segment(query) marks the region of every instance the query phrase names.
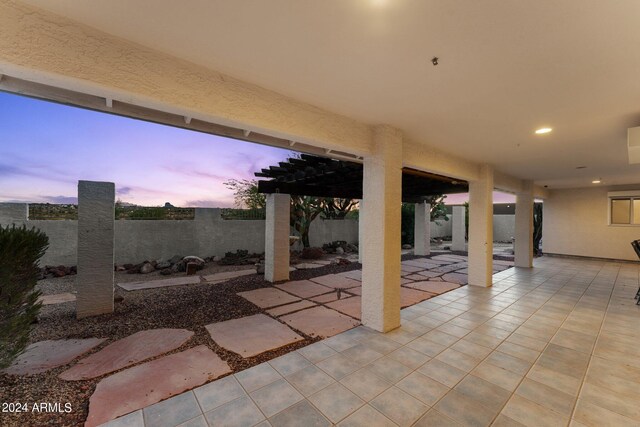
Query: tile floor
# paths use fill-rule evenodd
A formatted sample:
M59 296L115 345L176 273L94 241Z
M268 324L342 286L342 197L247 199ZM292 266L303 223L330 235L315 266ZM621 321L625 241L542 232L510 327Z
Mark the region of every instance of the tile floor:
M640 425L640 328L640 307L634 305L633 296L638 286L639 267L634 264L554 258L536 259L535 269L511 269L495 274L493 288L465 286L403 310L401 328L385 335L358 327L281 357L216 381L113 421L108 426L331 426L458 426L636 426Z

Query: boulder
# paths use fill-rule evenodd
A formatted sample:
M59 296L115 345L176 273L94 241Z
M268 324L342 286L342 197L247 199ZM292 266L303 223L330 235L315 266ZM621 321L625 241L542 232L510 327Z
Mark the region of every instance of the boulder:
M161 276L162 275L163 275L167 276L172 274L173 272L171 268L165 268L160 271Z
M170 268L172 264L171 263L170 261L159 261L156 266L155 265L156 269L162 270Z
M152 272L155 271L155 267L150 263L146 262L141 266L140 271L141 274L147 274Z
M339 255L343 255L345 252L343 248L342 247L338 247L335 249L335 253Z
M176 255L174 256L167 261L172 265L179 263L184 258L180 255Z

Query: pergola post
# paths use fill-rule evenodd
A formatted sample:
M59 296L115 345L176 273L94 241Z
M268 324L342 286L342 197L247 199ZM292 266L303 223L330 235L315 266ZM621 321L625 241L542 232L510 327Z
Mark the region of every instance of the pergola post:
M114 308L114 263L115 209L115 183L103 182L78 181L78 197L77 278L77 319L113 312Z
M465 206L452 206L452 240L451 251L458 251L462 252L466 251L466 243L465 236L466 232L465 221Z
M358 225L358 231L359 235L358 242L358 259L359 263L363 264L363 252L364 254L363 245L363 238L365 230L364 227L365 224L363 219L364 213L364 201L362 198L359 202Z
M266 196L265 249L265 280L272 282L280 281L289 279L289 270L290 248L289 240L290 230L290 194L273 193Z
M401 225L402 175L402 135L400 131L388 126L376 126L373 131L372 153L364 158L363 198L366 202L366 215L362 219L365 232L362 236L361 246L363 251L362 288L362 324L380 332L387 332L400 326Z
M414 229L414 255L426 256L430 255L430 242L431 238L430 234L431 214L430 215L431 205L428 203L424 202L415 204Z
M480 170L479 180L469 181L469 256L468 260L469 268L468 280L470 285L487 287L492 286L493 264L493 169L488 165L483 165Z
M533 191L533 181L526 181L524 185L523 191L516 194L515 232L515 241L514 245L515 265L517 267L531 268L533 265L533 206L534 202Z

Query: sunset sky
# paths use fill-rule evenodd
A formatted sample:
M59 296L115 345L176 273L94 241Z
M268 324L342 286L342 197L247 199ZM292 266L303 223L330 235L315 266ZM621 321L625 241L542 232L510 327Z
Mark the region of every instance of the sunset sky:
M123 201L148 206L162 205L167 201L176 206L205 207L229 207L233 205L233 194L222 183L229 179L253 179L253 173L287 158L290 151L146 122L32 99L0 92L0 202L31 202L76 203L77 180L107 181L116 183L117 198ZM500 193L494 197L496 203L515 201L513 196ZM466 200L466 194L448 197L447 203L460 203Z

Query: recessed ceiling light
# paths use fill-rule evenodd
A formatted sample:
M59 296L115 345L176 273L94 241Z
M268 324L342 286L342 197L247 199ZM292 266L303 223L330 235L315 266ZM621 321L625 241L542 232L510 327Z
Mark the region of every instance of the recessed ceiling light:
M584 169L587 167L585 166L580 166L576 167L576 169Z
M536 130L535 131L536 134L543 134L550 133L552 130L552 128L544 127L545 128L540 128Z
M600 179L596 179L592 181L592 184L597 184L601 183L601 180Z

